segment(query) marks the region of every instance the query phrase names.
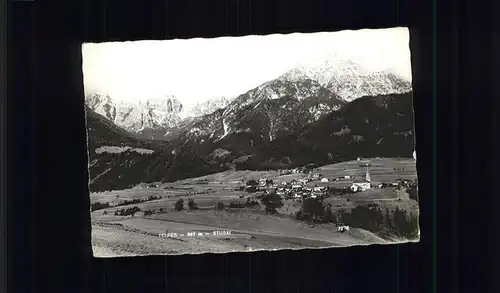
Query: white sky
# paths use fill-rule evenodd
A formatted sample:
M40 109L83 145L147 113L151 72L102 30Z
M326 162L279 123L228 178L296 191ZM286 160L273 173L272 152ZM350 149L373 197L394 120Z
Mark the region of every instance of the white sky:
M389 29L347 31L307 34L298 33L282 35L276 34L263 36L228 37L212 39L182 39L159 41L114 42L110 43L84 44L82 48L85 93L99 92L108 94L115 100L132 100L156 98L173 94L186 106L197 101L218 97L233 97L277 77L305 60L328 54L336 54L352 60L368 70L390 70L405 79L411 80L409 33L406 28L393 28Z

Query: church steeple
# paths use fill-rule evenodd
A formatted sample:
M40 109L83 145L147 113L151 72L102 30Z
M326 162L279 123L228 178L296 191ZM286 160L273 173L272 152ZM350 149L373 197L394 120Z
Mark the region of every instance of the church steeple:
M367 165L366 170L366 179L365 177L366 181L371 182L371 178L369 173L369 169Z

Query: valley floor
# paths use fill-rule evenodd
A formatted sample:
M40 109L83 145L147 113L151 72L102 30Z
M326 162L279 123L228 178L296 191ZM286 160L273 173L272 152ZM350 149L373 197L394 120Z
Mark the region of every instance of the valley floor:
M97 193L91 195L91 202L109 203L111 206L91 212L92 226L92 244L95 257L127 256L159 254L188 254L237 252L261 250L294 249L336 247L359 245L398 243L383 239L368 231L354 227L343 233L338 232L334 224L312 224L296 220L293 216L300 208L300 204L292 200L283 200L284 204L275 215L266 214L261 207L218 210L215 205L221 201L227 205L231 202L238 201L243 202L254 195L236 189L248 180L262 177L271 178L276 182L287 181L302 174L281 175L276 172L229 171L198 178L194 178L172 183L159 184L155 187L149 188L142 186L127 190ZM418 210L418 202L409 199L408 195L394 190L390 192L373 190L345 196L324 199L335 208L352 208L358 204L377 203L390 209L397 207L407 210ZM411 160L381 159L372 159L372 181L384 181L398 178L407 179L416 179L415 162ZM347 162L323 167L317 169L326 176L363 175L364 169L358 168L359 162ZM198 206L198 210L189 210L175 211L173 207L179 198L183 199L187 210L187 199L193 199ZM115 215L115 211L135 206L141 210L134 215L124 216ZM142 199L155 195L156 199L127 205L115 206L123 200ZM213 231L231 231L223 235L213 235ZM145 215L145 211L155 210L152 215ZM188 236L193 231L197 236ZM164 237L163 233L168 233L170 237Z

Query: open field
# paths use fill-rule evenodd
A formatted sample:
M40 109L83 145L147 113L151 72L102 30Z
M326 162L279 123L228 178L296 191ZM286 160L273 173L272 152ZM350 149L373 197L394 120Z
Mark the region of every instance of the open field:
M288 223L281 223L275 228L290 226L284 232L278 233L272 229L247 225L241 225L244 218L240 218L240 221L226 227L219 227L208 225L199 225L188 222L167 220L168 216L162 219L162 215L153 219L146 219L137 217L124 219L110 223L93 224L92 240L96 256L127 255L156 254L214 253L259 250L314 248L357 245L376 243L387 243L370 232L355 229L343 234L335 232L334 227L327 225L323 227L313 227L307 228L305 224L301 227ZM186 236L186 232L204 232L211 233L218 230L230 230L232 235L216 236L198 236L194 237ZM180 219L195 222L209 218L194 214ZM159 237L160 233L165 233L168 228L168 233L177 233L177 237L171 238ZM296 231L287 235L286 231L293 231L294 226L298 229L306 230L306 233L299 233ZM272 218L269 222L263 219L262 224L275 224L279 222ZM211 221L219 224L232 222L227 220L230 216L224 221ZM363 238L356 237L352 235L363 235ZM234 230L232 227L240 226ZM252 230L244 230L245 227Z
M232 202L244 203L248 197L254 198L255 194L237 190L249 180L263 178L271 179L276 183L303 178L304 174L281 175L276 171L229 171L170 183L157 183L157 187L147 187L153 184L142 184L132 189L91 194L91 202L110 203L113 207L92 211L92 239L95 256L156 254L213 253L256 250L289 249L393 243L385 240L368 231L354 227L349 232L338 233L334 224L312 224L296 220L294 214L301 209L301 203L291 200L283 200L283 206L273 215L265 214L263 205L228 210L227 205ZM377 203L380 207L389 209L418 210L418 203L410 199L404 190L388 189L373 189L357 193L326 198L323 202L331 204L333 211L340 209L351 209L356 206ZM413 181L416 177L415 164L414 160L386 159L371 159L370 174L373 182L387 182L399 179L409 179ZM353 161L320 167L314 171L325 177L332 178L346 175L355 176L364 176L366 169L358 166L364 162ZM184 199L184 209L188 208L187 201L192 198L200 209L191 211L175 211L174 206L177 200ZM216 236L185 236L187 232L197 232L210 233L216 230L230 230L232 235ZM125 209L135 206L141 210L133 216L120 216L114 215L115 210ZM159 199L121 206L113 206L125 200L142 199L156 195ZM348 180L324 183L328 186L339 187L339 184L350 185ZM157 236L166 232L184 236L175 238L166 238ZM217 210L216 206L221 200L226 206L226 210ZM144 216L146 210L155 211L152 215ZM318 181L308 184L321 186Z

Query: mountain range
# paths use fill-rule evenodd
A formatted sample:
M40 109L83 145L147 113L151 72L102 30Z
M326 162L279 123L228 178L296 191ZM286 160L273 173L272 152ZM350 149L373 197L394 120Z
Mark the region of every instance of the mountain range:
M390 93L404 93L411 90L411 83L403 80L392 73L384 71L370 72L351 61L338 59L333 60L323 59L293 68L274 79L264 83L236 97L230 98L223 97L202 101L189 108L184 106L175 96L171 95L161 98L143 99L133 102L116 100L105 94L96 93L86 96L86 105L92 110L102 115L115 124L139 138L172 140L182 135L189 136L193 139L199 137L206 139L207 134L220 139L232 132L236 133L250 131L246 121L248 116L263 118L267 125L261 134L272 140L284 133L288 134L332 111L338 110L345 104L363 96L375 96ZM243 109L247 110L244 117L238 115ZM300 117L297 120L289 116ZM248 105L254 105L251 110Z
M309 163L328 164L363 157L411 157L414 149L413 116L413 105L412 92L408 93L361 97L328 114L304 126L299 126L290 134L282 134L271 140L262 133L269 129L259 130L265 124L259 115L245 121L252 131L239 132L235 131L210 138L210 134L192 138L185 133L172 141L152 140L139 139L110 122L107 118L87 108L87 117L90 187L91 191L114 190L129 188L141 182L172 181L199 176L231 169L247 169L254 170L288 168L305 165ZM270 105L277 100L262 100L253 102ZM243 113L255 104L248 104L241 109ZM221 118L226 110L220 109L216 111ZM140 149L148 149L149 153L140 153ZM122 147L117 151L111 151L112 147ZM216 118L215 113L204 117ZM204 125L211 125L209 120ZM101 151L107 147L109 151Z
M299 65L268 81L233 98L222 97L199 102L190 107L185 107L178 98L172 95L161 98L143 99L133 102L116 100L106 94L97 93L86 96L86 105L89 163L90 191L117 190L132 187L142 182L173 181L233 169L246 169L255 170L289 168L311 163L328 164L363 157L411 157L414 149L413 118L413 101L410 83L401 79L389 72L369 72L353 62L344 60L328 61L321 60L304 65Z

